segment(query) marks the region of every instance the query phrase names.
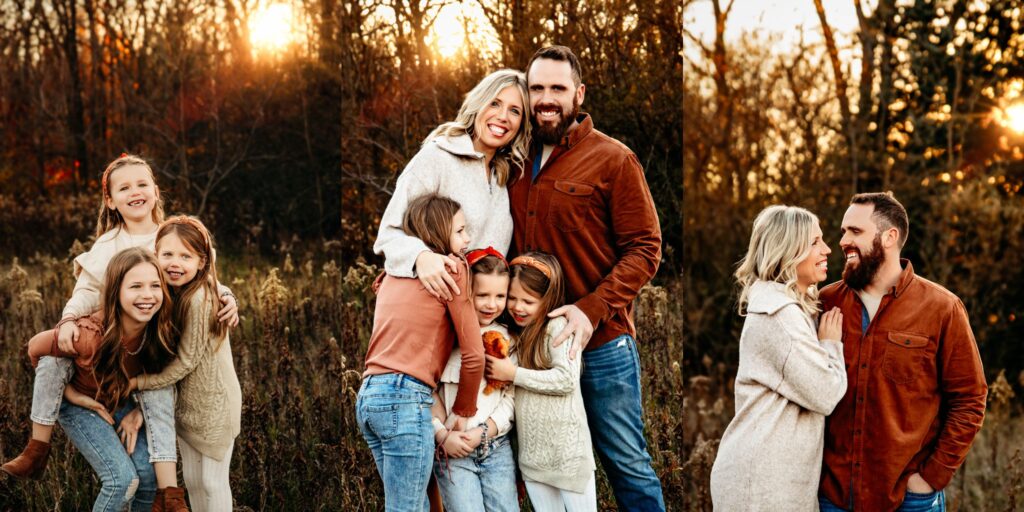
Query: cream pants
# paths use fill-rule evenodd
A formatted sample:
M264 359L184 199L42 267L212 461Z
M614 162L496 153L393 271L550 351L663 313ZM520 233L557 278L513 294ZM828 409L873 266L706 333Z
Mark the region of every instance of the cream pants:
M232 510L233 504L229 478L230 461L233 449L233 444L225 454L223 460L219 461L211 457L204 455L179 437L178 441L183 469L184 484L187 490L192 512L219 512Z
M596 485L596 480L593 472L587 486L581 494L533 481L526 481L525 484L533 509L538 512L597 512Z

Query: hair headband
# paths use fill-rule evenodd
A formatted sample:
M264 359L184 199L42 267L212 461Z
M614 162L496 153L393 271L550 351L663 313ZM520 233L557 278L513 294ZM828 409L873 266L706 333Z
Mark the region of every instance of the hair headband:
M101 188L105 199L110 197L107 186L108 177L112 169L112 164L107 167L102 175L101 180ZM122 152L116 161L125 158L129 156L126 152Z
M523 265L531 267L541 272L550 280L552 277L550 268L545 264L537 259L530 256L518 256L510 262L510 266L519 265Z
M507 266L510 265L503 255L492 247L490 246L482 249L475 249L470 251L465 255L469 266L472 266L486 256L492 256L496 257L500 260Z
M191 226L200 232L203 237L208 249L212 250L212 242L208 229L199 221L192 217L184 215L180 215L169 218L162 225L177 224L183 224Z

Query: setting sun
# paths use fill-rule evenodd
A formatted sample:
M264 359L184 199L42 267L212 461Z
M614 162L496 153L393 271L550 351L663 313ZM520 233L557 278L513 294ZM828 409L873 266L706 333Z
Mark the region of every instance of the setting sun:
M293 15L291 6L287 4L275 3L253 13L249 23L250 39L254 49L261 50L277 51L286 47L293 40Z
M1005 110L1005 125L1017 133L1024 133L1024 104L1017 104L1010 107Z
M465 35L465 31L459 15L461 10L456 6L448 6L439 13L433 25L433 29L436 45L439 53L445 58L451 58L457 53L464 43Z

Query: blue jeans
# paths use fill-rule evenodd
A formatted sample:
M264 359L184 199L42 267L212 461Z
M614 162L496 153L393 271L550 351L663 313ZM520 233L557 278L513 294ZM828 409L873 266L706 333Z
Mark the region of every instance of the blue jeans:
M141 405L146 427L148 445L151 447L150 462L176 462L177 454L175 428L174 385L159 389L144 391L137 393ZM63 399L64 389L75 371L72 359L62 357L44 356L39 359L33 384L33 397L31 409L31 420L36 423L46 425L55 425Z
M640 379L640 365L635 340L627 333L596 349L583 352L583 368L580 384L593 442L613 490L620 511L665 511L660 479L652 468L644 434Z
M431 419L432 389L416 379L403 374L385 374L366 377L363 381L356 401L356 420L372 454L385 488L385 511L429 511L429 500L426 492L433 464L434 443Z
M515 463L508 434L494 440L487 457L483 457L483 448L479 447L466 457L448 459L447 469L440 460L435 464L434 471L442 497L445 510L452 512L476 512L485 510L489 512L518 512L518 497L515 479Z
M128 455L114 428L92 411L65 402L60 405L59 422L67 436L83 455L100 479L102 486L93 506L93 512L119 512L130 504L133 512L151 511L156 489L156 478L149 456L146 436L140 431L133 455ZM123 407L114 414L115 424L134 408L134 403Z
M897 510L897 512L946 512L944 490L934 492L925 494L915 493L908 490L905 495L904 501ZM842 512L846 510L838 507L828 500L826 497L819 495L819 504L820 512Z

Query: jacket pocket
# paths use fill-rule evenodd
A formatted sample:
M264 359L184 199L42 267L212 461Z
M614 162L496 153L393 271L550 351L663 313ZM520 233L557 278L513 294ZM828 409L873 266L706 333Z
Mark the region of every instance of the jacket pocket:
M931 338L923 335L896 331L892 331L887 334L888 341L883 361L883 373L890 381L900 384L907 384L917 376L922 374L927 364L930 354L927 348Z
M581 229L589 211L591 195L594 191L594 186L585 183L567 180L557 180L554 185L554 191L549 202L548 221L563 232L569 232Z

